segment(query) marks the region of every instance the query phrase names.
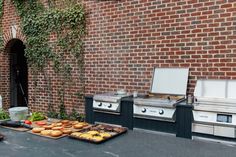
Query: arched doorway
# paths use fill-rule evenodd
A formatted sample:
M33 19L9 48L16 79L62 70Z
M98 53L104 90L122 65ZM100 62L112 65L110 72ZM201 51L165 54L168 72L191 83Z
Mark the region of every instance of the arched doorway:
M11 107L22 106L28 106L28 71L27 60L24 54L25 54L25 46L21 40L17 39L13 39L8 42L7 47L6 47L9 54L10 62L10 105Z

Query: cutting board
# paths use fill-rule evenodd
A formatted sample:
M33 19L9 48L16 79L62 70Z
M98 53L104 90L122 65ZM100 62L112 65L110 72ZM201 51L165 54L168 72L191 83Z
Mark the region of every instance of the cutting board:
M30 129L22 127L10 127L4 126L0 126L0 127L10 129L16 131L25 132L30 130Z

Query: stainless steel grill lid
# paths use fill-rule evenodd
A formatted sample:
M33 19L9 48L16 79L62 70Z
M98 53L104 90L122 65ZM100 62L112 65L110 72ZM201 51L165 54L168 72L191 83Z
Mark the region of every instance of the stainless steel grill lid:
M195 102L197 104L202 104L202 103L206 105L225 106L232 106L236 107L236 80L198 80L196 84L195 91L194 90Z
M151 93L160 94L182 95L186 95L187 86L189 69L187 68L155 68L153 74L153 78L150 91Z

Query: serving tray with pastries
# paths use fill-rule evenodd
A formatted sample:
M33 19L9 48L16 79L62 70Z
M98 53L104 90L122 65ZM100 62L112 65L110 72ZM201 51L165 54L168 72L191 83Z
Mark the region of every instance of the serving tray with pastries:
M44 137L52 138L53 139L58 139L67 136L72 133L80 130L83 129L91 127L91 125L85 122L72 121L68 120L60 120L62 121L51 122L43 121L37 124L35 124L33 129L28 132L33 134Z
M71 133L69 136L71 138L88 142L99 144L118 136L126 132L127 132L127 128L123 127L119 127L110 125L102 124L96 124L91 127L83 129L82 130Z

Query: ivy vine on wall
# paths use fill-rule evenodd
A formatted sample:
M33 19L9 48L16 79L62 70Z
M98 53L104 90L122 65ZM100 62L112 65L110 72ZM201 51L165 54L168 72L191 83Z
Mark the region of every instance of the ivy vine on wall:
M67 0L67 3L61 9L54 7L52 1L48 1L48 5L47 7L38 0L12 0L16 8L21 19L21 26L23 34L26 36L26 43L25 55L27 58L29 68L30 67L34 74L38 75L38 72L44 72L45 80L47 80L48 90L51 99L52 92L51 81L45 69L50 61L53 65L53 68L56 73L63 76L62 87L63 88L59 90L65 90L65 81L70 81L71 72L72 68L71 64L66 62L64 58L66 55L71 54L76 58L78 67L80 72L80 81L84 82L83 81L83 64L84 66L83 55L84 52L83 47L83 38L86 32L86 16L85 11L83 5L72 0ZM56 35L57 40L54 42L50 41L50 35L52 34ZM49 103L49 111L52 107L52 100ZM81 93L84 93L84 85L81 89ZM60 51L54 52L58 47Z

